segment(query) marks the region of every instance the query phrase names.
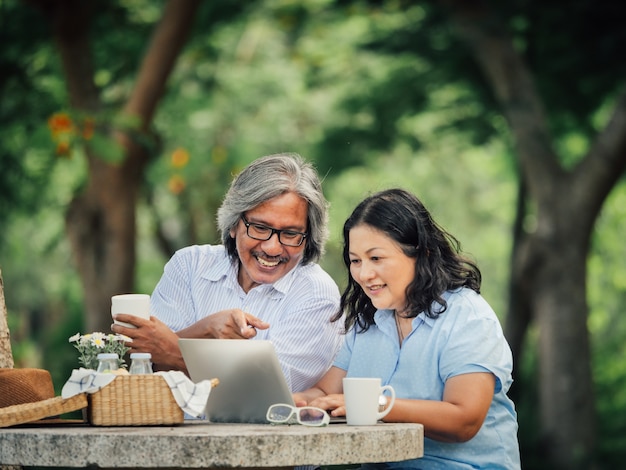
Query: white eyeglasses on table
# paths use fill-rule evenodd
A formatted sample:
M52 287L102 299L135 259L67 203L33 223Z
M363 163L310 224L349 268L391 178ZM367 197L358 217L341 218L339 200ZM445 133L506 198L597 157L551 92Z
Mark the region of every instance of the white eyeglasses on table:
M267 410L266 419L272 424L299 424L307 426L325 426L329 424L330 418L327 412L321 408L307 406L303 407L295 407L290 404L272 404Z

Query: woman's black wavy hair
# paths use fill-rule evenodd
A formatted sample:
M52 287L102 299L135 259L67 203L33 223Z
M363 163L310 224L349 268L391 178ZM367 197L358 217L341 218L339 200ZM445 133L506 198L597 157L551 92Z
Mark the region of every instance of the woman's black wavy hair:
M348 284L341 298L340 309L332 321L337 321L343 317L346 332L356 323L362 331L366 331L373 323L376 310L363 290L350 274L349 239L350 230L359 225L366 225L380 231L398 243L406 255L415 259L415 277L406 289L407 307L405 316L414 317L423 312L432 319L446 311L447 304L442 295L445 291L467 287L480 294L481 273L476 263L461 254L461 248L458 240L439 226L419 199L409 192L401 189L389 189L369 196L358 205L345 223L343 229L343 259L348 271Z

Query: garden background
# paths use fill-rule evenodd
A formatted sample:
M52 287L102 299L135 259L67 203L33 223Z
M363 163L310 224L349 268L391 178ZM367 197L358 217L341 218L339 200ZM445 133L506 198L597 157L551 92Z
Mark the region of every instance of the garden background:
M460 239L464 250L476 259L483 272L483 293L500 317L515 355L515 384L511 393L518 407L523 466L527 469L619 468L626 455L626 322L621 315L626 297L626 187L623 176L626 165L625 25L626 5L609 0L491 2L475 0L408 1L290 0L227 1L169 0L0 0L0 257L15 366L49 368L59 389L76 365L76 353L67 338L78 332L109 330L111 294L152 291L173 251L192 243L218 243L214 214L233 175L255 158L276 152L297 152L314 162L324 180L324 191L331 204L331 239L322 263L341 287L347 278L341 263L340 227L357 202L374 191L399 185L416 193L445 228Z

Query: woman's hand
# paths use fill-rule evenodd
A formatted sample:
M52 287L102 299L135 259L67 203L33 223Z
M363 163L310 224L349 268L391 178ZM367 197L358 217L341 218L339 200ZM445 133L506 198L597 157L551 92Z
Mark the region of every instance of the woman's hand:
M323 409L329 412L330 416L344 416L346 415L344 398L344 394L333 394L327 395L315 399L307 405Z
M296 406L314 406L329 411L332 416L345 416L345 411L342 380L346 374L345 370L332 366L328 371L315 386L305 391L293 394L293 398Z

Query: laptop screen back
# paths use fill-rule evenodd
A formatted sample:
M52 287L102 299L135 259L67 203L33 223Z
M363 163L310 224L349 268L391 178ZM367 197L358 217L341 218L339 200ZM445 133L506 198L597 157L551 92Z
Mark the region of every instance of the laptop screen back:
M269 406L276 403L293 404L293 399L281 369L273 344L266 340L200 339L179 338L179 343L190 377L194 382L214 378L219 379L219 385L211 390L206 409L208 419L213 422L252 423L266 423L266 413Z

